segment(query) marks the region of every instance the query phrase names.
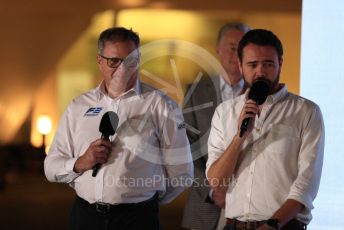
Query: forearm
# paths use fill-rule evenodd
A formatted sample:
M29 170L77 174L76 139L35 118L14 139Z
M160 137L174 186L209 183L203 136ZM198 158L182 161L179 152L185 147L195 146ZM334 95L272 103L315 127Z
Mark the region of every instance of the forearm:
M226 190L229 184L229 180L234 172L239 155L241 148L242 144L244 141L244 139L239 137L237 134L233 139L231 143L227 148L220 158L216 160L213 164L209 169L207 176L211 187L215 190L219 190L221 191L225 189Z
M273 215L271 218L272 219L277 219L281 226L285 225L288 222L296 216L304 207L304 205L297 201L292 199L288 199Z

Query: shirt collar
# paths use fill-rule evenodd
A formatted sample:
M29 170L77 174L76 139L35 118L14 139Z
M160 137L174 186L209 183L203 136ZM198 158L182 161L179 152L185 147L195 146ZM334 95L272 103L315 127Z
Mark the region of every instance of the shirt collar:
M131 92L135 93L137 96L141 97L141 86L142 84L139 79L137 79L133 87L128 90L118 97L124 97L122 96L126 95ZM95 88L98 100L104 99L103 98L104 96L108 96L107 95L105 88L105 84L104 80Z
M287 87L286 85L282 83L282 84L279 85L280 89L275 93L271 95L269 95L268 100L269 98L269 102L270 100L272 104L277 102L281 100L286 96L288 92Z
M220 74L220 87L221 91L225 91L224 90L226 87L234 89L235 88L241 87L240 88L242 89L244 85L244 80L242 77L238 83L232 86L228 84L227 83Z

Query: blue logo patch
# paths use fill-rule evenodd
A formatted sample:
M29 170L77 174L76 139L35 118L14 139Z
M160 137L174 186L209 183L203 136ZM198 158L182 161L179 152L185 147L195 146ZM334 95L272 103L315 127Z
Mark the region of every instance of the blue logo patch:
M84 115L85 116L96 116L101 112L103 108L101 107L92 107L88 109Z

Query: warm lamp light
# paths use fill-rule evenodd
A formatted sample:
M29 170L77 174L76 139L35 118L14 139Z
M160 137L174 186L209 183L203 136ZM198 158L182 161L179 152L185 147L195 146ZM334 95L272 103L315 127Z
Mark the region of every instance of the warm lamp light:
M45 152L46 144L46 135L50 133L52 129L52 123L51 118L47 115L39 115L37 121L37 127L38 131L42 136L43 140L42 143L42 147L44 150Z
M42 135L46 135L50 133L52 129L52 122L50 117L46 115L40 115L38 118L37 122L37 126L38 132Z

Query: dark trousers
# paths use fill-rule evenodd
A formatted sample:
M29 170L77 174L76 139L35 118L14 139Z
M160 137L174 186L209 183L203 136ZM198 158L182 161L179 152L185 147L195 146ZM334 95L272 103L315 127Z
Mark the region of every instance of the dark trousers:
M69 226L71 230L120 230L138 230L145 229L158 230L160 229L159 218L159 208L156 196L155 195L152 199L142 202L134 204L126 204L112 205L109 210L99 210L94 204L90 204L79 197L77 197L73 205L70 218L70 224Z

